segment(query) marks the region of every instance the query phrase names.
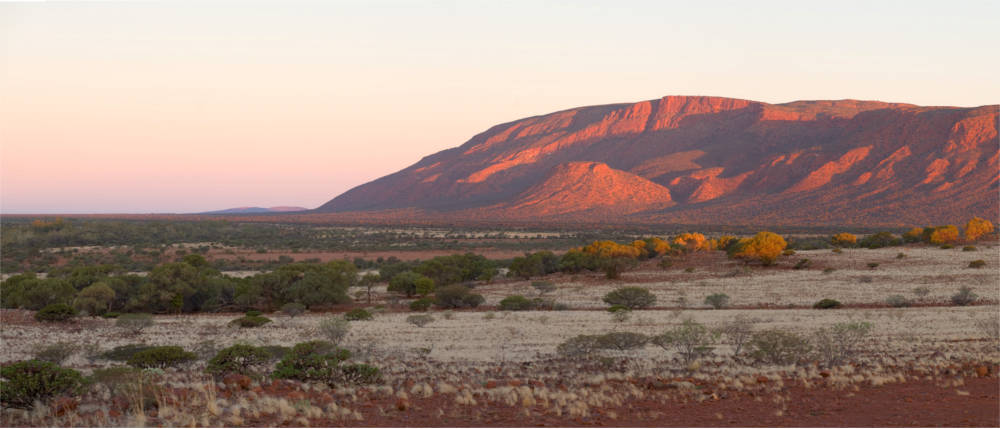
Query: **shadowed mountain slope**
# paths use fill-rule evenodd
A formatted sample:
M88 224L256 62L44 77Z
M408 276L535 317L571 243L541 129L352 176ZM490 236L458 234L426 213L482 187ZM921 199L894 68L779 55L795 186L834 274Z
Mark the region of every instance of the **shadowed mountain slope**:
M930 107L857 100L807 101L773 104L727 98L673 96L639 103L581 107L494 126L459 147L436 153L401 171L354 188L318 208L316 212L364 212L415 209L429 216L490 219L562 219L606 217L617 220L640 219L644 222L736 224L902 224L952 222L975 215L996 219L1000 210L998 120L998 105L973 108Z

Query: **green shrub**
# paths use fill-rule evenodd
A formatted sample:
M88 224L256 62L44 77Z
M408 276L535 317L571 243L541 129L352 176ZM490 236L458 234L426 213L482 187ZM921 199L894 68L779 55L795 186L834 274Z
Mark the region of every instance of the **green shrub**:
M704 303L711 306L716 309L720 309L725 308L728 304L730 300L729 296L723 293L716 293L706 297Z
M245 312L245 315L251 317L258 317L263 315L262 311L256 310L250 310Z
M346 350L337 348L334 344L324 341L312 341L296 344L278 364L272 374L272 378L291 379L302 381L314 381L332 384L340 380L342 375L340 365L344 361L350 358L350 352Z
M684 362L689 363L703 356L710 354L714 349L714 345L720 336L703 325L687 318L681 325L652 338L650 342L668 351L672 349L678 352Z
M832 299L825 298L815 303L813 306L814 309L830 309L839 308L843 305L839 301Z
M940 249L944 249L945 250L954 248L954 246L950 244L942 244L940 247Z
M143 330L153 325L154 321L152 315L147 313L127 313L119 316L115 322L115 326L128 331L134 335L138 335Z
M869 268L874 270L876 268L881 264L875 262L871 262L866 265L869 267Z
M801 259L797 262L793 268L797 270L805 269L810 267L811 266L811 262L809 259L805 258L806 259Z
M44 401L56 395L78 392L83 383L83 378L80 373L74 370L61 367L52 363L34 360L30 360L3 365L0 369L0 401L5 407L22 408L32 408L36 401Z
M438 306L442 308L475 308L482 304L485 300L482 295L471 293L471 289L465 286L456 284L440 288L435 294L435 301Z
M812 348L807 339L794 333L780 330L763 330L752 335L749 345L750 353L758 361L775 364L791 364L807 359Z
M178 346L156 346L134 353L127 361L128 365L139 368L159 368L174 367L189 361L195 360L197 356L193 353L184 350Z
M319 325L319 333L334 345L339 345L346 336L350 329L350 325L347 320L339 317L330 317L321 321Z
M306 311L306 306L300 303L296 302L285 303L281 308L281 311L285 314L292 318L302 314Z
M971 288L967 286L963 286L958 290L960 291L951 297L951 302L955 305L963 306L971 304L975 302L978 298L977 294L973 293Z
M667 257L663 257L657 264L658 267L665 270L671 268L673 264L673 261Z
M912 292L919 297L923 298L924 297L930 293L930 289L928 287L924 286L920 286L913 289Z
M271 362L279 360L286 356L291 349L291 347L282 346L278 345L267 345L258 347L258 349L268 354L268 361Z
M907 307L911 305L910 301L902 295L893 295L886 298L886 304L892 307Z
M520 295L510 295L499 302L499 309L505 311L525 311L535 309L535 302L532 300Z
M901 252L896 255L896 259L902 259L906 258L907 255L904 253Z
M271 360L272 356L270 352L265 349L243 344L237 344L219 351L213 358L208 361L206 372L217 375L221 375L229 373L235 373L245 375L256 375L262 372L264 366Z
M359 309L354 309L347 312L344 317L346 321L365 321L373 319L373 315L368 311L364 309L358 308Z
M976 251L978 250L975 246L969 245L962 247L963 252L964 251Z
M695 272L695 267L686 267L684 270L685 273L691 273Z
M831 267L828 267L823 270L823 274L830 274L836 271L836 269Z
M230 325L237 326L241 328L250 328L259 327L272 322L269 318L261 316L254 316L248 315L233 320L229 322Z
M597 343L600 335L578 335L567 340L559 345L556 350L559 355L570 358L587 357L598 349Z
M55 304L49 304L37 312L34 317L37 321L44 322L66 322L71 320L77 313L74 308L66 304L57 303Z
M968 268L973 268L977 269L982 268L986 266L986 262L983 260L974 260L976 261L971 261L968 266Z
M352 384L371 384L380 383L382 380L379 368L366 364L346 364L341 366L341 373L344 380L345 381Z
M645 308L649 307L655 304L656 298L648 289L637 287L622 287L606 294L603 298L604 302L610 305L618 305L626 307L630 309Z
M134 355L139 352L147 350L154 347L144 344L127 344L129 345L118 346L101 354L100 357L107 360L118 361L127 361Z
M419 312L427 311L434 302L434 298L423 298L412 301L409 305L410 311L421 311Z
M117 319L121 314L117 312L106 312L100 315L102 318L109 319Z

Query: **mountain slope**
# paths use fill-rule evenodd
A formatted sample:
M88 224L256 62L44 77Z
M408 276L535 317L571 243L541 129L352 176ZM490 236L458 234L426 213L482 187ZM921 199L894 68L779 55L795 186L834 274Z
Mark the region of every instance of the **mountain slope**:
M620 219L629 216L657 222L807 224L865 223L876 224L943 222L967 218L973 214L996 219L998 210L998 110L996 105L975 108L931 107L853 100L792 102L778 105L729 98L672 96L638 103L582 107L500 124L474 137L461 146L433 154L410 167L348 191L318 208L317 212L346 212L418 209L439 216L516 219L553 218L583 213Z

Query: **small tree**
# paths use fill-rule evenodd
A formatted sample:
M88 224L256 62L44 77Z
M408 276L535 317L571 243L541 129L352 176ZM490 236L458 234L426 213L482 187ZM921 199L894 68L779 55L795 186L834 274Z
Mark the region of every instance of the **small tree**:
M481 295L471 293L471 289L462 285L450 285L440 289L435 295L436 304L442 308L476 308L486 300Z
M367 299L368 304L371 304L372 300L372 290L375 284L379 282L381 278L380 278L379 274L373 273L369 273L362 276L358 283L366 289Z
M854 234L843 232L845 233L839 233L833 236L831 241L834 246L843 247L854 247L857 243L857 238Z
M935 227L929 236L929 242L936 245L949 244L956 242L959 237L959 232L956 226L952 225L948 225L942 226Z
M807 339L794 333L773 329L758 332L753 335L749 345L753 355L756 359L764 362L776 364L789 364L798 362L807 358L812 348Z
M872 330L873 326L870 322L853 322L849 323L839 323L829 328L823 328L814 332L813 337L816 352L820 360L831 366L837 365L856 356L859 351L860 345Z
M319 334L330 341L335 346L339 345L347 335L350 329L350 325L348 321L343 318L337 317L328 317L320 322L318 329Z
M965 226L965 239L969 241L976 241L981 237L990 234L994 232L994 225L989 221L978 217L974 217L968 221Z
M435 284L433 280L426 276L410 271L406 271L395 276L390 280L387 290L391 292L403 293L408 297L412 297L417 294L424 296L434 291Z
M758 233L755 237L748 239L743 239L730 247L728 252L730 257L747 260L758 260L765 265L772 265L788 244L780 235L771 232L763 231Z
M604 302L612 306L618 305L627 308L631 310L645 308L649 307L655 304L656 298L648 289L637 287L622 287L606 294L603 298Z
M108 311L115 297L115 293L113 289L103 282L98 282L86 287L79 292L74 302L74 307L79 311L84 311L95 317Z
M733 356L738 356L743 348L750 340L754 334L755 325L759 322L757 319L748 317L744 315L738 315L734 320L724 323L718 330L725 342L733 348Z

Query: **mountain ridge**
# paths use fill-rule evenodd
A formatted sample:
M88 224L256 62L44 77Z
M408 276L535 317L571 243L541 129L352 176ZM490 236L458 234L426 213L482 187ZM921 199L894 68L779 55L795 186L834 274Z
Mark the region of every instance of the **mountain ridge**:
M313 211L318 213L373 212L414 209L445 217L496 219L554 219L578 216L652 219L659 222L734 223L753 221L853 222L901 217L917 222L934 222L957 216L997 217L998 152L996 105L967 108L918 106L909 104L853 100L819 100L772 104L730 98L699 96L670 96L655 100L574 108L498 124L476 135L462 145L427 156L411 166L345 192ZM585 164L590 170L552 177Z

